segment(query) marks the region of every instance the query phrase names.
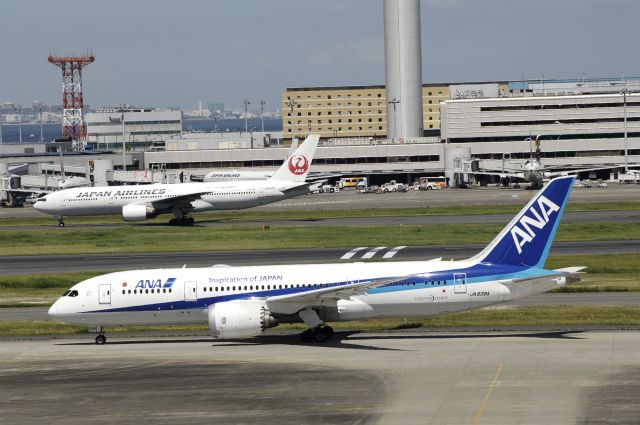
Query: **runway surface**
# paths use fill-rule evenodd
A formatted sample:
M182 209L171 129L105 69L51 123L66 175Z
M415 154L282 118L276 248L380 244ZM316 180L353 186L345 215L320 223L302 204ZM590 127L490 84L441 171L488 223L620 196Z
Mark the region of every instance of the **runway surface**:
M146 268L199 267L206 267L219 264L236 266L245 265L312 263L343 261L356 261L363 258L405 260L426 260L441 257L445 259L470 257L485 247L481 244L469 245L435 245L431 246L387 247L376 251L373 247L289 249L283 250L176 252L125 254L59 255L17 256L0 256L0 275L14 275L56 273L78 271L109 271ZM640 240L625 241L567 242L554 242L550 255L609 254L640 253Z
M636 358L640 339L639 331L593 331L587 332L391 333L361 334L338 333L336 341L323 345L302 345L295 336L272 336L240 341L217 342L209 338L112 339L102 347L78 339L3 342L0 346L0 422L15 424L69 424L100 423L171 424L175 423L356 424L564 424L636 423L640 414L640 367Z

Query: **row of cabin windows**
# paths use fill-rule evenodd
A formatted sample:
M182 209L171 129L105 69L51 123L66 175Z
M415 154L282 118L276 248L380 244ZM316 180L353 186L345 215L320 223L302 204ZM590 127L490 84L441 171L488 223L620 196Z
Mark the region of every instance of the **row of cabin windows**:
M255 190L251 191L237 192L212 192L207 195L227 195L246 194L254 194L255 192Z
M434 286L437 285L446 285L446 280L436 280L432 281L419 282L413 281L404 281L392 283L386 286L410 286L410 285L414 286L417 284L421 284L421 283L427 286L430 285Z
M211 287L203 287L203 292L218 292L242 290L265 290L278 289L301 288L321 288L333 286L338 286L338 284L300 284L290 285L286 284L284 285L256 285L244 286Z
M126 290L122 289L122 294L136 294L161 293L161 288L156 288L158 289L153 288L155 289L147 289L141 290L143 289L137 290L138 289L130 290L132 289ZM162 288L162 293L172 293L172 289L170 288Z

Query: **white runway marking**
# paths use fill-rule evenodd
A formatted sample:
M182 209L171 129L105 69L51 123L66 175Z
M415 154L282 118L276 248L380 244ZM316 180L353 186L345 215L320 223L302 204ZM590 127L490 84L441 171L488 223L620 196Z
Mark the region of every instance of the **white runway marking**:
M372 249L362 256L362 259L369 259L371 258L381 250L387 248L384 246L380 246L382 247L377 247Z
M342 256L340 259L350 259L354 256L360 251L368 248L366 247L359 247L351 250Z
M387 259L393 258L400 250L406 248L406 246L399 246L389 250L386 254L384 254L382 258Z

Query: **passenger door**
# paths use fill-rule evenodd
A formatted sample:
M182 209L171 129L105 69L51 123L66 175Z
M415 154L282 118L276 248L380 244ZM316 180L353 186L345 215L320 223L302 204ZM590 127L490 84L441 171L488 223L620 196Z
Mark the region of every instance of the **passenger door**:
M184 291L185 301L197 301L197 282L195 281L187 281L184 285L185 293Z
M454 293L459 294L466 293L467 291L466 280L466 273L455 273L454 276Z
M100 284L99 287L99 304L104 305L110 305L111 303L111 285L109 284Z

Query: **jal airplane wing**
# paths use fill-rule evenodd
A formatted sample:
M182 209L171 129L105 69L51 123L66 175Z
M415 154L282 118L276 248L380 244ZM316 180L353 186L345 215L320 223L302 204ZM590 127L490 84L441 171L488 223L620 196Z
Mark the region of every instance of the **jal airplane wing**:
M211 190L204 190L200 187L199 189L187 192L183 192L170 196L153 200L151 204L154 208L159 209L162 207L173 206L173 205L180 206L188 206L192 202L200 199L204 195L211 192ZM148 201L143 200L135 204L148 204Z

